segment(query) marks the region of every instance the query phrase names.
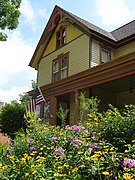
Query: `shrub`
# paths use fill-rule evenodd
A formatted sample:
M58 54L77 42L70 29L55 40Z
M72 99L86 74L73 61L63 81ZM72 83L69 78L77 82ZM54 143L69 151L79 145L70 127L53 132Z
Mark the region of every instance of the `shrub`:
M6 134L12 138L16 137L15 136L15 132L19 131L22 128L26 128L26 125L24 117L25 108L24 105L16 103L11 103L13 104L6 104L2 109L0 113L0 126L1 132Z
M120 148L121 150L124 149L124 144L130 143L134 138L135 140L135 106L133 105L126 105L124 110L122 111L120 111L112 106L109 106L112 108L108 110L108 111L104 113L102 119L100 123L100 127L102 137L107 140L107 141Z
M135 177L135 167L134 163L135 159L134 155L135 139L131 144L127 146L127 150L123 153L118 152L116 148L111 144L100 139L95 133L95 131L90 131L94 126L90 124L91 120L97 122L97 119L90 114L88 116L88 120L72 126L66 126L65 128L61 128L58 126L54 126L46 125L41 123L41 118L36 121L33 113L28 121L29 130L27 128L26 133L22 132L18 132L13 144L4 151L0 159L0 173L1 179L8 179L21 180L26 179L30 180L34 179L59 180L69 179L76 180L81 180L79 179L87 180L91 179L96 180L114 180L118 179L123 180L133 180ZM97 123L95 127L99 125Z

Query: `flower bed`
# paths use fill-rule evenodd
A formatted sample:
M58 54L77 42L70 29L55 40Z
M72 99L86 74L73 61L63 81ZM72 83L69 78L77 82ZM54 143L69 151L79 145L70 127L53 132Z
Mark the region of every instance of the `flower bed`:
M50 179L55 180L61 179L62 180L81 180L79 179L88 180L100 180L104 179L113 180L119 179L120 180L131 180L135 179L135 140L132 140L129 144L125 144L125 152L120 152L118 148L114 146L101 138L101 133L98 128L100 123L99 116L95 116L92 114L88 114L88 118L87 121L80 122L76 125L71 126L67 126L64 128L57 126L52 126L43 124L40 118L38 122L33 116L28 120L28 124L29 128L25 132L21 132L17 133L16 137L12 145L11 145L0 154L0 175L1 179L7 179L22 180L26 179L31 180L33 179L50 180Z

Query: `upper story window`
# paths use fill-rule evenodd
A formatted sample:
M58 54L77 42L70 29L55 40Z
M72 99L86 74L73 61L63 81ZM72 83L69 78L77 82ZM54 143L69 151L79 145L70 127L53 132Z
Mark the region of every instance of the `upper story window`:
M63 55L55 60L53 61L53 65L52 80L53 82L58 81L58 80L66 78L68 75L68 53L64 54L66 55Z
M56 48L58 48L65 44L66 42L66 27L60 27L60 28L56 33Z
M101 53L100 62L103 63L110 61L111 53L109 49L103 48L101 46Z

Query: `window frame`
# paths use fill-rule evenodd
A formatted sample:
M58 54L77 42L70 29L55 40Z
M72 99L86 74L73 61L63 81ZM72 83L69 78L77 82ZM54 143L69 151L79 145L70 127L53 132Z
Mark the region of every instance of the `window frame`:
M58 29L60 30L57 30L56 35L56 49L57 49L65 45L66 44L67 30L66 26L62 26ZM63 37L63 30L65 32Z
M111 59L111 49L107 48L103 46L100 46L100 61L101 65L103 63L109 62ZM105 51L108 53L108 60L104 61L102 58L102 52Z
M52 61L52 82L56 82L60 80L64 79L68 77L68 68L69 64L68 66L69 62L68 64L69 60L69 52L67 52L67 53L59 55L57 58ZM58 62L58 80L54 81L54 63L57 62ZM62 60L65 56L67 61L66 62L66 67L62 68ZM66 70L66 77L62 78L62 72L65 68Z

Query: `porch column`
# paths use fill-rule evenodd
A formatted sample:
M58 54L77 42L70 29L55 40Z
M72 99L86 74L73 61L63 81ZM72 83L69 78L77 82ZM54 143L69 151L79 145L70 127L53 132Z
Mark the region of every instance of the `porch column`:
M40 118L44 118L44 102L41 102L40 107Z
M75 121L77 121L79 117L79 98L80 94L79 90L76 90L75 93Z
M53 96L51 99L51 104L50 113L51 111L50 124L52 125L56 125L57 119L56 113L57 111L57 97Z

